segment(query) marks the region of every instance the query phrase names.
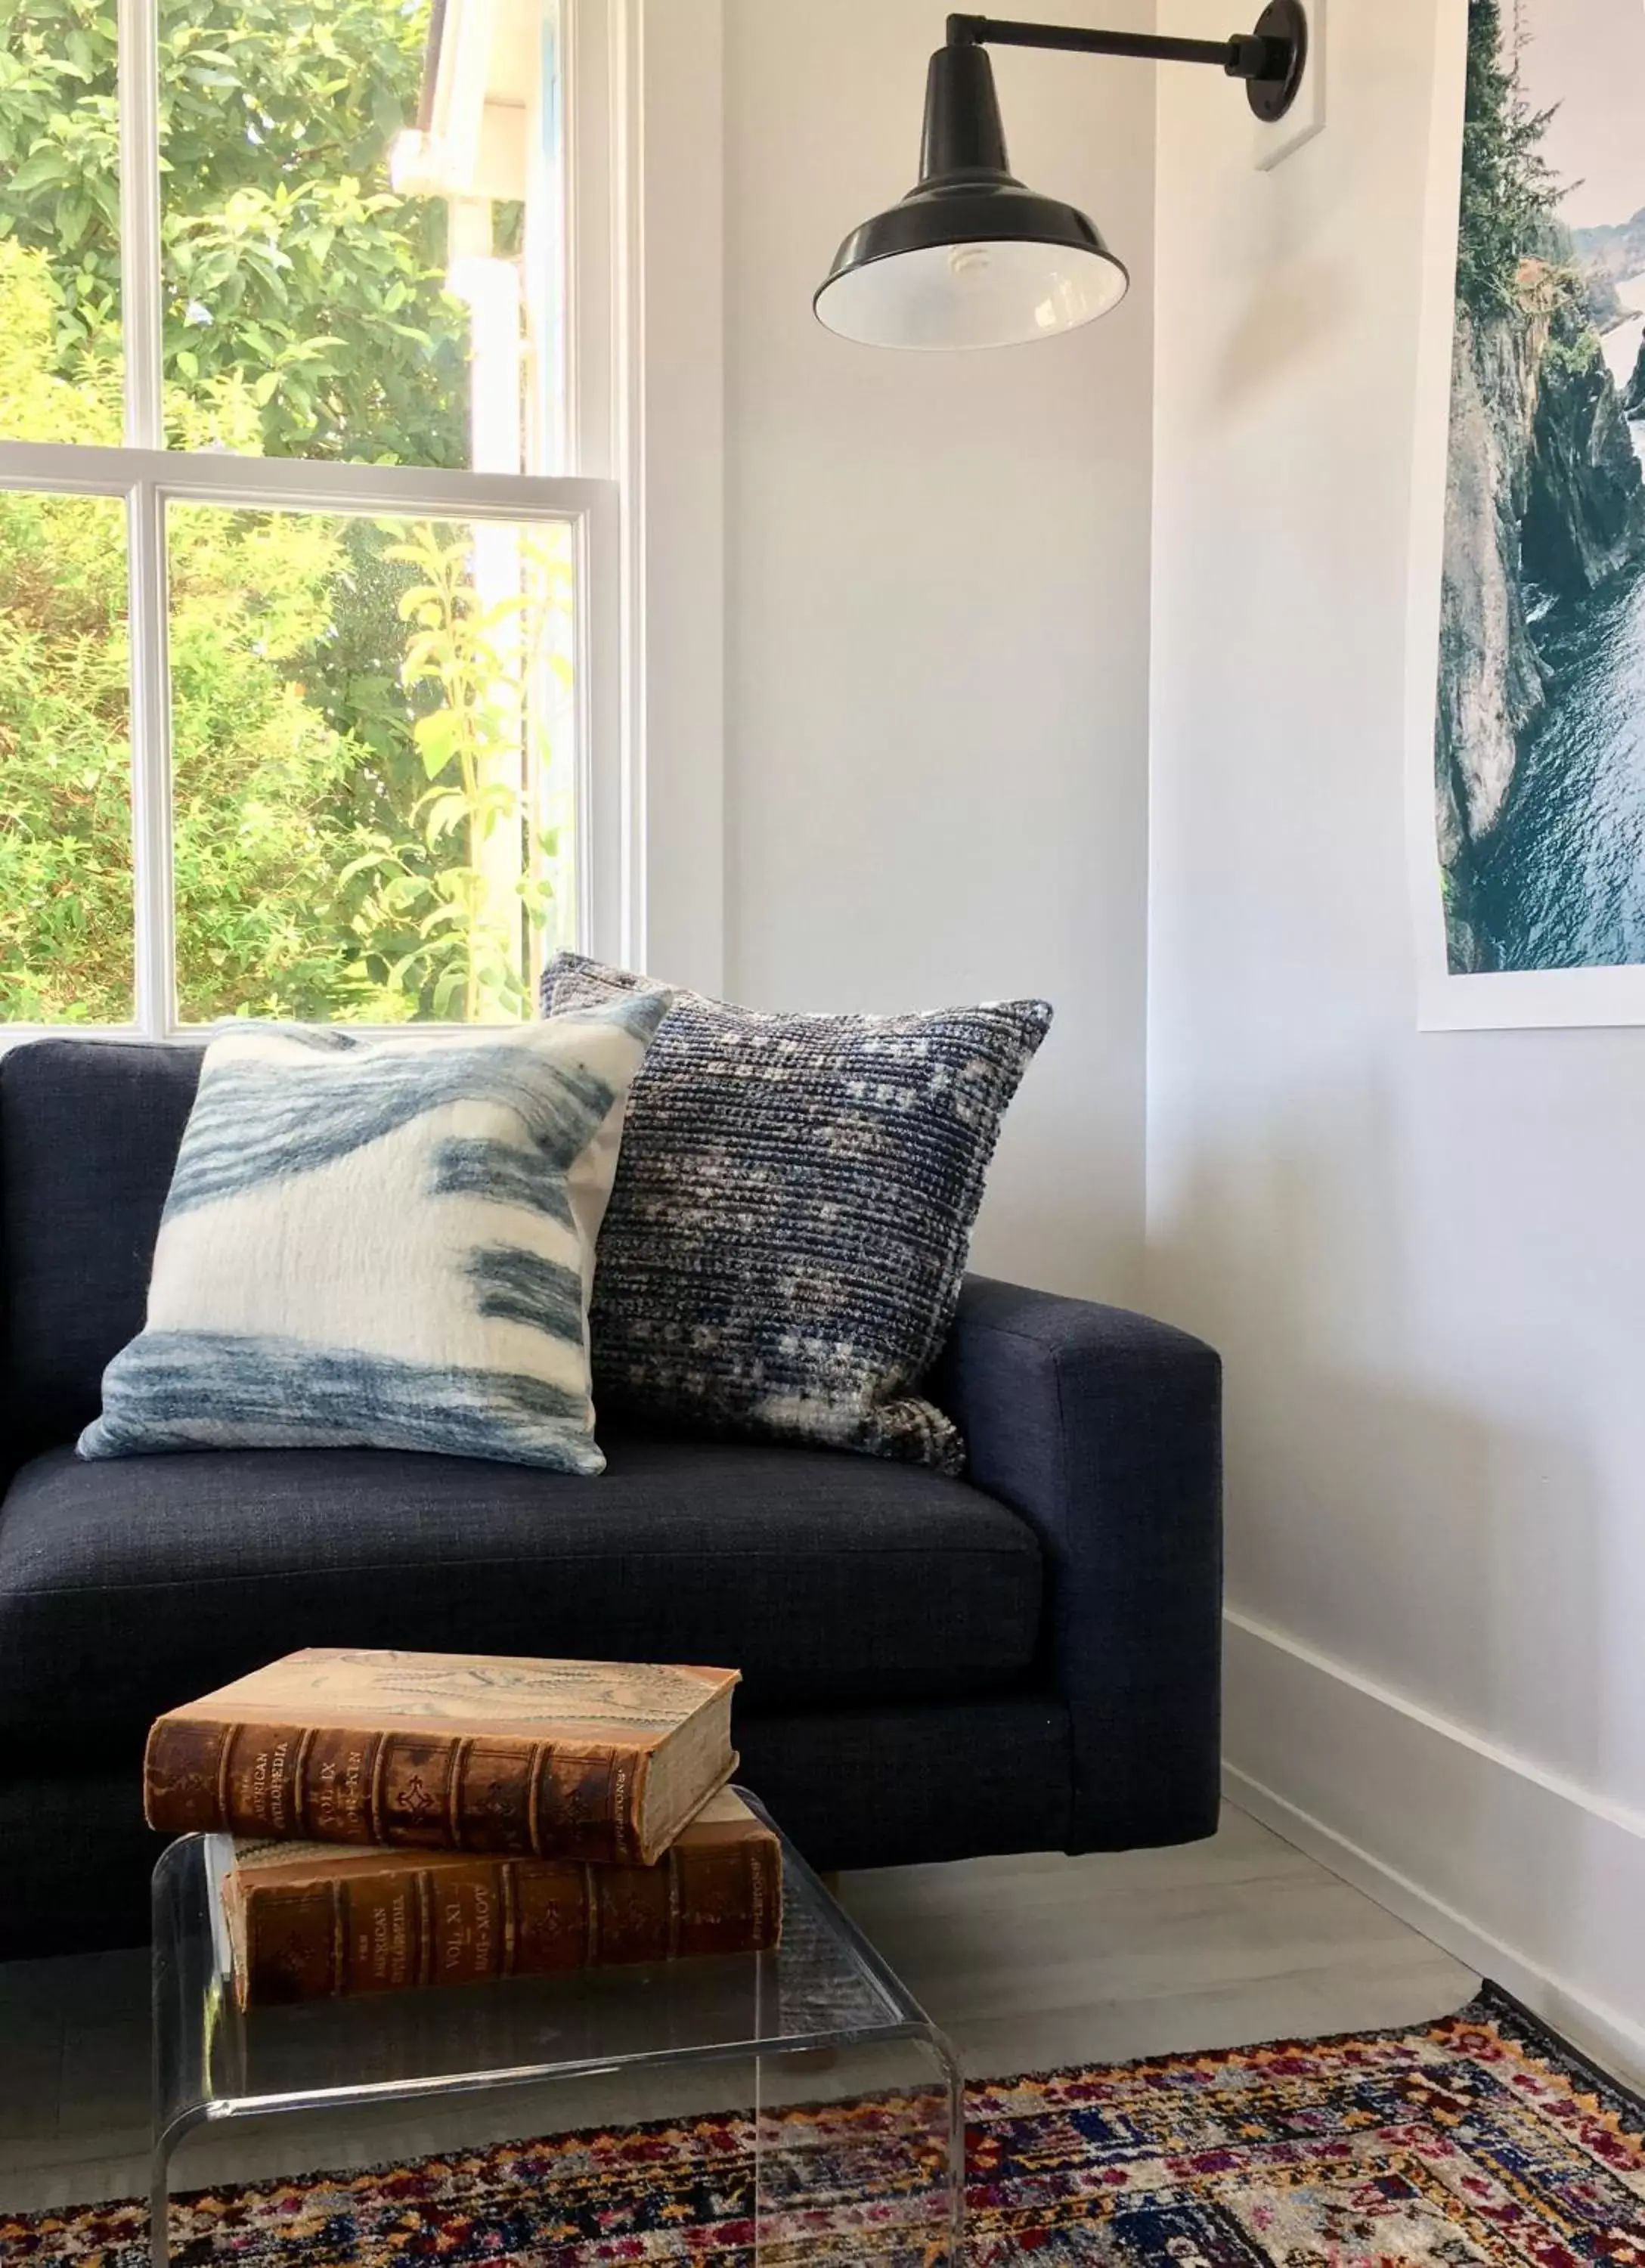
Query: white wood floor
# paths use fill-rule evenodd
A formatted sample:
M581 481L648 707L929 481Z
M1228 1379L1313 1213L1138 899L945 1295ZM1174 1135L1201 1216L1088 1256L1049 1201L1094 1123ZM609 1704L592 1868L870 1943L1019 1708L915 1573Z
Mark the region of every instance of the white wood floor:
M1215 1839L1180 1850L1079 1859L1039 1856L847 1875L842 1892L854 1917L959 2048L970 2073L982 2075L1421 2021L1464 2003L1477 1979L1420 1934L1231 1807ZM0 2210L31 2211L143 2192L147 2184L147 1958L126 1954L0 1966ZM491 2134L467 2105L460 2132L440 2109L272 2125L191 2144L174 2169L178 2187L363 2165L532 2131L519 2096Z

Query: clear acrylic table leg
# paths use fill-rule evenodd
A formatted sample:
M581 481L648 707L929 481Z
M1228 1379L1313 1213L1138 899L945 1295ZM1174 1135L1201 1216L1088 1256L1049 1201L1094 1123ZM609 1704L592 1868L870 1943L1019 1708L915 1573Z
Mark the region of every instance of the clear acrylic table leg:
M169 2255L168 2235L168 2167L166 2158L157 2152L151 2170L151 2268L168 2268Z
M962 2073L948 2043L933 2027L907 2032L894 2042L845 2042L828 2049L766 2050L756 2059L752 2078L751 2256L756 2264L781 2262L783 2268L863 2268L917 2259L926 2268L961 2268L965 2217L964 2099Z
M187 2134L204 2122L201 2117L194 2116L173 2120L165 2127L156 2124L151 2155L150 2199L151 2215L150 2257L151 2268L170 2268L169 2213L171 2169L173 2154Z
M218 1881L232 1853L227 1837L185 1838L171 1845L156 1865L151 1885L152 2139L151 2161L151 2268L169 2268L168 2204L171 2160L180 2142L210 2117L209 2106L217 2087L243 2081L243 2036L225 2018L230 2011L220 1934Z
M940 2047L948 2093L948 2132L947 2216L950 2268L963 2268L964 2255L966 2199L966 2127L963 2074L957 2059L946 2039L941 2039Z
M756 2268L774 2260L798 2268L812 2257L803 2234L805 2206L817 2201L831 2174L851 2186L854 2176L849 2145L829 2162L830 2111L844 2120L853 2100L882 2093L871 2058L847 2049L756 2054L747 2074L752 2117L751 2251ZM854 2169L863 2190L900 2188L896 2150L917 2167L935 2160L935 2178L924 2187L915 2181L907 2215L878 2236L869 2230L855 2239L835 2231L815 2238L815 2260L868 2268L878 2257L900 2257L912 2225L923 2236L918 2257L932 2268L960 2268L964 2257L965 2143L963 2074L947 2042L936 2032L901 2045L923 2047L933 2066L930 2088L909 2095L906 2071L895 2089L911 2105L902 2144L879 2142L880 2161ZM170 2268L169 2213L172 2162L178 2146L207 2120L196 2113L157 2128L151 2154L150 2268ZM725 2091L733 2102L739 2098L729 2070ZM820 2176L808 2173L808 2158L819 2161ZM629 2123L616 2107L612 2124ZM816 2104L814 2120L804 2106Z
M786 1909L782 1948L749 1960L537 1981L241 2015L235 2005L221 1918L221 1878L232 1859L227 1838L191 1837L173 1845L155 1868L153 1906L153 2121L151 2268L170 2268L168 2214L176 2152L190 2135L209 2127L222 2142L240 2123L283 2124L286 2114L329 2119L355 2106L382 2112L503 2095L526 2107L525 2089L565 2090L539 2133L625 2128L655 2119L754 2119L747 2198L756 2261L873 2263L918 2242L920 2259L958 2268L963 2257L964 2141L962 2080L953 2050L789 1845L785 1847ZM729 2131L719 2122L704 2128L709 2166Z

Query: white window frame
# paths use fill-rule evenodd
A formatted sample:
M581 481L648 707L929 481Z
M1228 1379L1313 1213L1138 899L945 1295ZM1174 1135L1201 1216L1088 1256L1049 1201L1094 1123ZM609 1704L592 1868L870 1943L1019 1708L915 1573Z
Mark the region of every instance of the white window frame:
M594 952L713 994L724 986L727 928L725 721L727 673L726 540L725 0L566 0L568 394L572 472L616 479L621 520L621 752L594 769L592 848L610 920L594 928Z
M9 1025L0 1028L0 1045L48 1032L171 1039L200 1032L177 1019L171 825L171 713L164 518L170 501L314 512L517 521L544 518L569 526L574 544L579 937L602 957L639 960L646 939L641 876L645 811L631 665L624 654L637 555L632 505L622 494L625 453L607 422L594 420L593 446L579 446L585 399L620 394L631 361L614 329L623 295L611 269L623 246L608 217L623 209L623 188L607 186L631 161L627 122L638 114L631 58L638 0L572 0L593 34L587 99L570 70L568 138L577 148L566 197L574 219L567 263L579 380L572 396L574 476L547 478L167 450L162 418L158 40L156 0L118 0L125 444L122 448L0 441L0 489L122 498L128 524L132 755L131 840L136 915L134 1020L116 1027Z

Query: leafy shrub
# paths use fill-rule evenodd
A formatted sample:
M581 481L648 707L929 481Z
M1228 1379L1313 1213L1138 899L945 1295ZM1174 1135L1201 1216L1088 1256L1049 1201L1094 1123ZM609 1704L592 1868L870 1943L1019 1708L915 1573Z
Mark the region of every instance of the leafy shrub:
M456 466L463 463L467 312L444 290L445 208L439 200L398 196L387 181L386 151L417 102L426 7L358 0L159 0L165 373L176 402L214 403L214 381L237 376L253 392L262 453ZM57 365L77 350L118 362L120 271L115 32L114 0L0 0L0 235L46 254L57 301Z
M542 883L517 882L514 916L499 920L496 843L520 838L524 816L483 743L519 718L495 719L498 630L467 587L468 532L192 505L168 512L173 749L172 837L178 990L186 1021L238 1012L325 1020L524 1013L520 924L540 927L550 909ZM444 206L394 195L385 152L416 102L424 9L365 0L161 0L165 423L175 446L445 464L465 462L466 313L442 286ZM109 498L0 494L0 1020L120 1023L134 1012L129 664L122 508ZM22 440L115 444L122 430L114 8L106 0L0 0L0 431Z
M341 551L319 524L296 516L176 510L170 518L174 766L173 836L180 992L187 1017L232 1009L320 1017L350 1007L351 941L337 930L336 877L358 847L332 810L358 751L305 701L284 668L323 631ZM129 656L123 510L116 499L0 491L0 757L6 788L0 834L0 1010L9 1020L120 1022L132 1015ZM120 436L117 368L91 355L77 383L46 369L55 308L40 254L0 243L0 390L20 438L108 443ZM208 409L177 404L180 421L250 439L256 415L240 379L222 379Z

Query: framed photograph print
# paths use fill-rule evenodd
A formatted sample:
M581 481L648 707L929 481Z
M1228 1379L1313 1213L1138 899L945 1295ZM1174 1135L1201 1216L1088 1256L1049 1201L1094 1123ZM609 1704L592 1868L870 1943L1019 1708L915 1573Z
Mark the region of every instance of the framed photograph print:
M1417 392L1408 686L1410 852L1420 962L1421 1022L1430 1029L1645 1022L1645 6L1641 0L1457 0L1439 12Z

